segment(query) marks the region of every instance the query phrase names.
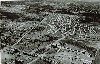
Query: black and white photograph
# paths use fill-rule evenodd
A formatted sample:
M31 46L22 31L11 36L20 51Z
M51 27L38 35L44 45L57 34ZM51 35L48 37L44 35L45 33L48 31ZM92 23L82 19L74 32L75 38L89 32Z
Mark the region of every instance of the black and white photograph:
M0 64L100 64L100 0L21 0L15 0L17 1L11 0L0 0L0 61L1 63Z

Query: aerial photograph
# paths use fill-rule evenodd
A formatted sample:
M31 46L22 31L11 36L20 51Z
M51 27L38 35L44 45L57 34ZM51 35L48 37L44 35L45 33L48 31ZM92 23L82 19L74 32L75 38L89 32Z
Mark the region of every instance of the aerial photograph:
M0 10L0 44L1 64L100 64L100 0L26 0L24 1L1 1Z

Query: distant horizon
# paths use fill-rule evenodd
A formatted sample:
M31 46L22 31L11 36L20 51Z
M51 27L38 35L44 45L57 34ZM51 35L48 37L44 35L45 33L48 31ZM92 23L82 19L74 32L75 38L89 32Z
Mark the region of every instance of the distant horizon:
M30 1L53 1L64 2L68 2L66 1L71 2L76 1L89 2L100 2L100 0L29 0ZM24 0L0 0L1 1L26 1ZM27 1L28 1L28 0L27 0Z

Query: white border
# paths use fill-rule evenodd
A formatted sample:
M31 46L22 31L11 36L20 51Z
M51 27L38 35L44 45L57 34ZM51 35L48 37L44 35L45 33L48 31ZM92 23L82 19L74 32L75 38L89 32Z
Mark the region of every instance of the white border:
M1 1L25 1L23 0L0 0Z

